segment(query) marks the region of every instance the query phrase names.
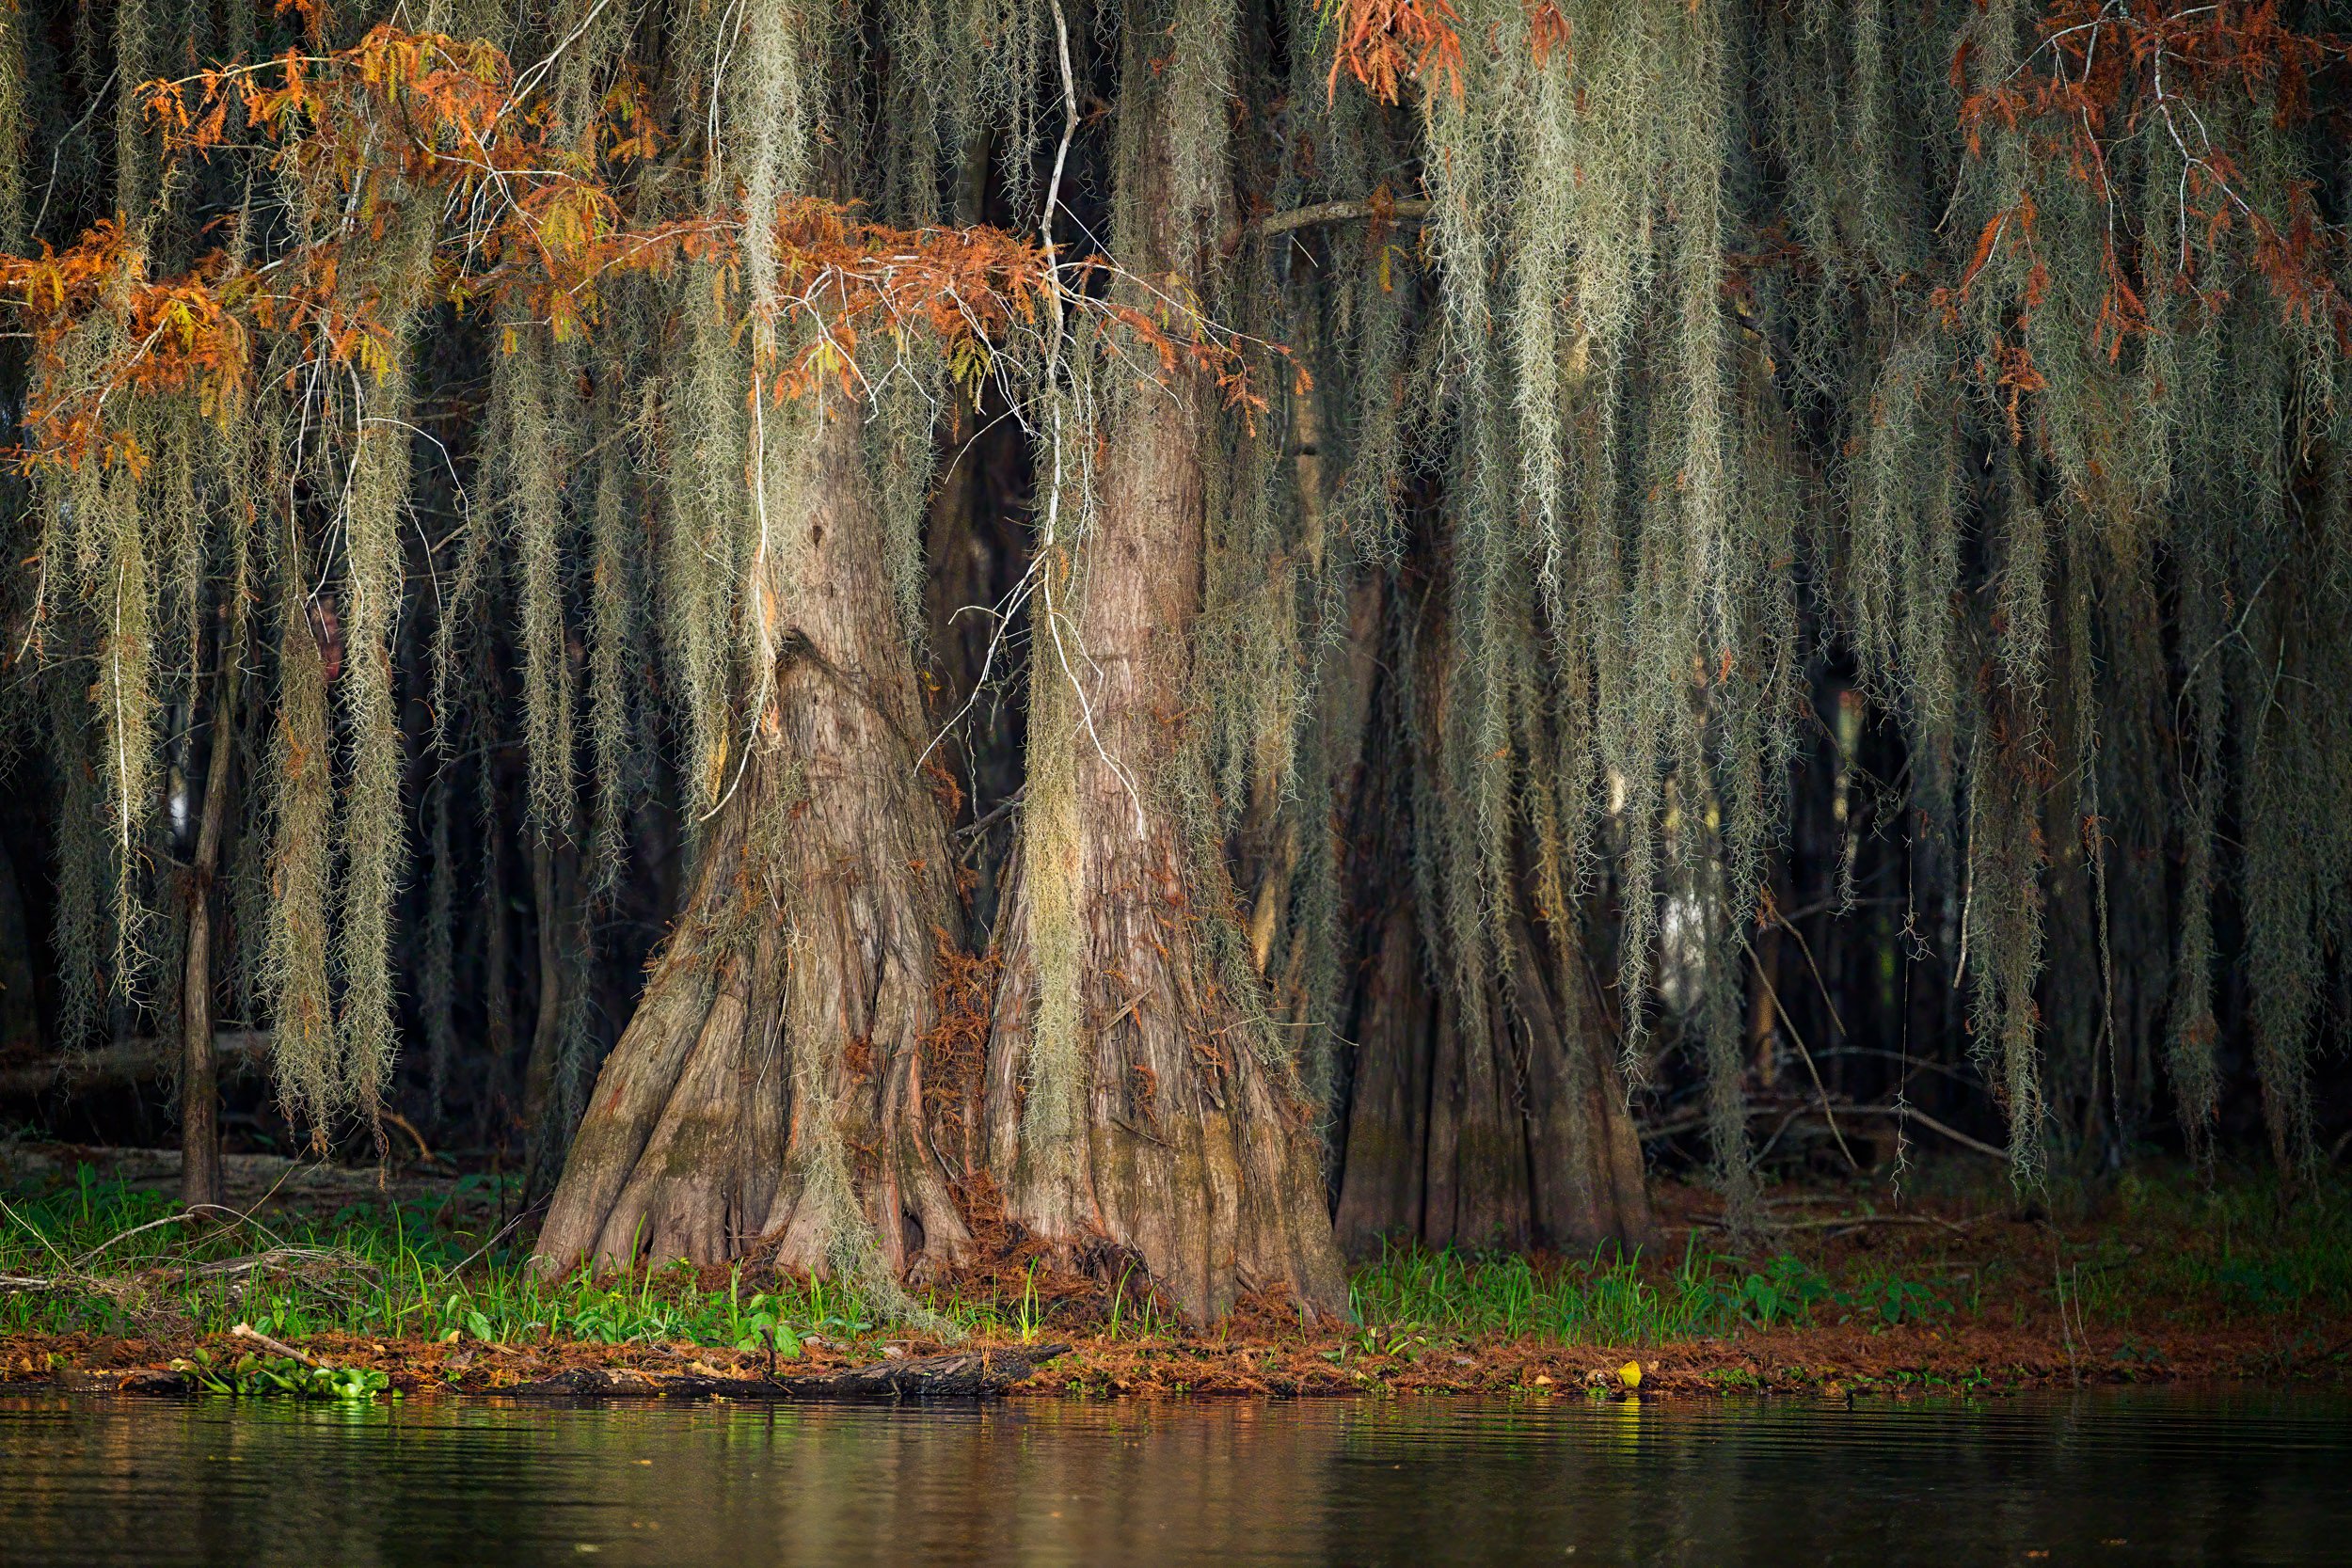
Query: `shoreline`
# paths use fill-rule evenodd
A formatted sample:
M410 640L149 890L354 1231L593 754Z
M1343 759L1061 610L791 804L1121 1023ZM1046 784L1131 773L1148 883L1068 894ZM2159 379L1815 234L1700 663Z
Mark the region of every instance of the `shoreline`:
M1644 1345L1556 1344L1530 1336L1382 1335L1359 1329L1129 1338L1057 1333L1044 1344L998 1339L953 1345L914 1335L854 1347L809 1343L771 1378L765 1355L680 1342L647 1346L556 1339L528 1345L315 1335L297 1348L326 1366L379 1372L405 1398L459 1395L875 1400L949 1397L1390 1398L1404 1395L1500 1395L1549 1399L1684 1398L1743 1395L1984 1395L2140 1386L2352 1386L2352 1319L2302 1320L2283 1338L2279 1323L2204 1328L2151 1345L2111 1336L2071 1341L2042 1327L1810 1325ZM0 1393L200 1395L199 1384L172 1366L202 1352L225 1369L255 1346L227 1334L168 1340L73 1334L0 1337ZM941 1377L940 1365L980 1362L977 1379ZM1638 1386L1629 1387L1622 1369L1639 1363Z
M305 1393L650 1394L730 1398L914 1397L957 1390L1016 1397L1385 1397L1420 1393L1581 1399L1625 1395L1621 1368L1638 1363L1640 1396L2005 1392L2141 1384L2352 1385L2352 1184L2289 1196L2260 1178L2154 1172L2026 1204L1998 1183L1915 1192L1894 1210L1865 1186L1789 1183L1771 1190L1760 1232L1738 1251L1717 1226L1715 1196L1683 1181L1653 1185L1658 1231L1649 1250L1582 1257L1389 1245L1353 1266L1344 1319L1252 1298L1206 1329L1184 1323L1137 1281L1072 1274L1017 1236L1000 1258L922 1287L920 1301L750 1264L662 1267L538 1281L497 1183L409 1175L376 1188L370 1173L324 1167L249 1169L249 1207L230 1221L187 1225L155 1172L63 1148L36 1164L21 1158L0 1242L0 1389L185 1393L204 1386ZM919 1363L974 1357L943 1382L909 1376Z

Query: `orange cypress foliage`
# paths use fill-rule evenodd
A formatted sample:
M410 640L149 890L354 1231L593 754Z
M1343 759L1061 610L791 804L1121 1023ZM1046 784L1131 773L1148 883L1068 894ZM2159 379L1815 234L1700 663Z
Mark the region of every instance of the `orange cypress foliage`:
M1446 0L1329 0L1325 20L1337 25L1338 35L1327 87L1334 94L1343 69L1382 103L1395 103L1402 83L1417 78L1444 83L1459 97L1463 58L1456 26L1460 18Z
M1462 90L1463 57L1458 33L1459 16L1446 0L1327 0L1324 19L1338 29L1327 89L1334 91L1343 70L1382 103L1394 103L1404 82L1418 79L1442 86L1458 98ZM1524 0L1530 53L1537 68L1545 67L1555 54L1568 57L1572 26L1554 0Z
M2352 306L2338 289L2310 189L2297 183L2278 194L2275 213L2249 193L2231 150L2214 137L2204 107L2234 98L2267 110L2281 127L2308 119L2312 76L2352 63L2352 41L2334 34L2301 31L2282 21L2275 0L2217 6L2154 0L2122 8L2101 0L2050 0L2026 68L1969 91L1967 48L1955 52L1952 79L1963 91L1962 125L1971 155L1980 155L1987 126L2024 131L2034 160L2086 183L2100 201L2114 203L2110 152L2122 140L2150 136L2172 147L2183 163L2181 227L2165 274L2147 277L2124 249L2125 225L2111 224L2103 260L2107 290L2092 326L2094 341L2113 357L2129 339L2151 329L2145 297L2157 288L2186 295L2210 309L2224 294L2204 277L2219 249L2243 232L2249 260L2286 315L2330 326L2341 349L2352 353ZM2011 209L1989 219L1958 292L1964 296L1997 243L2031 246L2031 214Z
M452 217L437 233L431 292L463 311L513 308L564 338L595 330L600 285L613 275L662 272L685 260L710 265L729 299L739 291L743 214L631 225L624 217L609 180L658 148L641 96L626 79L606 96L599 122L572 149L551 143L501 52L485 43L378 25L347 51L300 54L143 85L139 92L173 156L206 157L226 145L232 103L246 125L279 145L278 169L307 193L313 211L345 214L333 231L240 270L217 252L180 277L152 282L120 222L100 223L64 252L0 260L0 287L21 297L47 397L29 418L25 466L137 457L104 416L121 392L197 389L209 408L227 408L253 375L259 340L275 335L299 343L299 361L382 369L393 325L358 263L405 201L424 201ZM1082 283L1107 266L1099 261L1054 261L1038 245L995 228L902 230L862 220L846 205L793 195L762 219L773 225L780 292L774 309L809 328L788 358L757 368L775 399L806 395L828 376L853 393L859 343L873 334L933 340L967 391L993 371L1010 337L1036 324L1049 292L1129 331L1165 372L1185 359L1215 375L1228 401L1250 414L1264 404L1247 371L1253 353L1279 349L1244 341L1188 309L1149 314L1088 298ZM66 375L65 344L74 329L101 310L119 316L129 348L95 377Z
M104 426L105 407L125 393L195 391L208 415L228 411L249 372L250 335L235 309L240 280L227 279L218 255L182 277L152 283L144 277L144 261L120 222L102 219L63 253L44 245L39 258L0 257L0 287L20 295L34 345L37 388L65 387L72 372L63 354L72 328L95 309L109 309L119 319L126 347L93 377L75 381L65 392L28 407L25 421L44 451L85 454L94 450L136 468L144 459L132 438Z
M1572 60L1571 41L1572 26L1554 0L1527 0L1525 9L1529 29L1529 45L1534 63L1540 69L1546 67L1553 54L1559 53L1565 61Z

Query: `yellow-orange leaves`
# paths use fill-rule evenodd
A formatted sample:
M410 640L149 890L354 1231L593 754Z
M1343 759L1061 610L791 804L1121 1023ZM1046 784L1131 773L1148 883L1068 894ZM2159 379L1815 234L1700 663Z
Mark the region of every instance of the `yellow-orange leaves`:
M1382 103L1395 103L1403 81L1418 78L1445 83L1454 94L1460 94L1463 59L1456 26L1460 19L1446 0L1329 0L1325 17L1340 30L1327 87L1333 92L1343 69Z
M25 421L42 451L70 454L75 462L93 451L137 467L143 458L133 439L105 426L107 404L125 392L195 392L207 415L226 414L243 388L249 365L248 332L224 296L217 259L181 277L153 283L144 277L144 262L120 221L102 219L63 253L45 245L38 258L0 257L0 287L20 296L34 343L36 386ZM121 348L95 369L68 363L66 349L72 329L98 309L110 311L120 324Z

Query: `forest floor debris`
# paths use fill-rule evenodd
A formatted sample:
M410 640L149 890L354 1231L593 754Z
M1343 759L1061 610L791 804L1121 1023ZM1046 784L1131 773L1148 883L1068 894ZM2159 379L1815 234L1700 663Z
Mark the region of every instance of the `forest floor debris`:
M2021 1203L2004 1185L1916 1192L1898 1209L1887 1193L1831 1184L1776 1189L1753 1236L1726 1235L1710 1194L1680 1183L1659 1186L1660 1239L1643 1254L1571 1257L1391 1248L1356 1267L1344 1319L1255 1301L1206 1330L1180 1324L1131 1270L1073 1275L1016 1246L987 1269L933 1286L928 1302L954 1337L897 1323L854 1287L747 1266L662 1268L536 1284L523 1273L527 1225L501 1178L406 1176L385 1185L273 1165L219 1215L182 1216L147 1166L91 1151L18 1149L0 1175L0 1385L155 1390L332 1382L295 1369L368 1372L397 1392L820 1397L831 1380L844 1392L1263 1395L1465 1393L1577 1398L1748 1392L1956 1393L2161 1381L2352 1382L2352 1183L2329 1180L2288 1199L2265 1178L2122 1180ZM952 1364L971 1386L923 1378Z

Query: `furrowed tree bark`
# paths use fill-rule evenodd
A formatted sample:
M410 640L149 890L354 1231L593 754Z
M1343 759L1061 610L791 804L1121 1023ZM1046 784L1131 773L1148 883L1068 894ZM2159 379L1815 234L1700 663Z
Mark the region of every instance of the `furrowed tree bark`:
M219 633L205 788L196 846L187 879L187 924L181 983L181 1082L182 1206L186 1209L221 1204L224 1190L220 1161L218 1056L214 1044L211 894L219 870L235 749L239 678L245 634L245 585L241 573L231 587Z
M1437 1001L1430 988L1409 900L1400 898L1370 917L1376 922L1361 966L1356 1022L1349 1033L1356 1046L1345 1107L1345 1133L1339 1164L1334 1223L1339 1243L1351 1255L1372 1250L1387 1236L1422 1237L1433 1056L1432 1032L1438 1027Z
M1189 1317L1215 1318L1252 1290L1273 1291L1335 1308L1345 1286L1325 1206L1313 1125L1277 1033L1254 1022L1238 985L1257 985L1245 965L1215 962L1216 952L1240 953L1231 885L1194 847L1180 801L1191 632L1201 605L1208 453L1216 442L1215 385L1187 361L1118 402L1093 481L1099 507L1082 534L1044 542L1047 586L1033 630L1029 782L994 948L1003 971L994 1010L984 1108L989 1163L1010 1218L1073 1262L1108 1272L1135 1259ZM1126 15L1118 153L1120 210L1114 253L1168 297L1192 297L1228 216L1224 97L1184 78L1206 71L1222 80L1231 30L1202 20L1216 1L1164 6L1138 0ZM1193 39L1170 43L1170 31L1218 30L1212 65Z
M523 1191L528 1201L545 1196L558 1176L572 1128L558 1081L564 1070L565 1011L579 1000L565 994L575 976L565 950L582 947L593 940L583 922L580 895L579 815L575 811L560 832L534 835L530 850L535 919L534 953L538 992L532 1037L523 1077L522 1112L526 1147Z
M1652 1234L1642 1155L1608 1037L1582 973L1568 973L1527 921L1512 921L1499 962L1507 968L1489 985L1485 1029L1475 1027L1450 997L1425 984L1410 918L1392 913L1375 936L1366 984L1335 1224L1343 1245L1357 1254L1398 1235L1434 1245L1546 1247L1573 1252L1612 1241L1631 1247Z
M1347 1032L1358 1048L1348 1092L1334 1223L1343 1247L1357 1255L1399 1236L1432 1245L1544 1247L1578 1252L1612 1241L1629 1248L1652 1234L1643 1157L1608 1029L1570 911L1565 931L1541 915L1528 892L1498 924L1477 1009L1464 1005L1457 986L1435 985L1437 920L1416 904L1411 859L1413 794L1401 779L1434 763L1410 755L1416 744L1434 752L1436 736L1415 734L1405 705L1387 692L1375 706L1374 759L1350 813L1358 845L1350 906L1366 933ZM1410 635L1388 639L1391 667L1402 668L1418 648L1423 690L1438 689L1449 641L1442 619L1434 616Z
M682 916L657 959L637 1011L600 1073L541 1234L535 1265L544 1277L580 1264L768 1256L787 1266L917 1274L963 1257L970 1237L929 1133L925 1047L938 1022L937 956L957 918L943 810L917 775L925 715L886 576L884 538L865 478L855 407L820 414L798 469L807 505L798 517L775 517L753 595L775 657L773 686L750 752L708 825Z

